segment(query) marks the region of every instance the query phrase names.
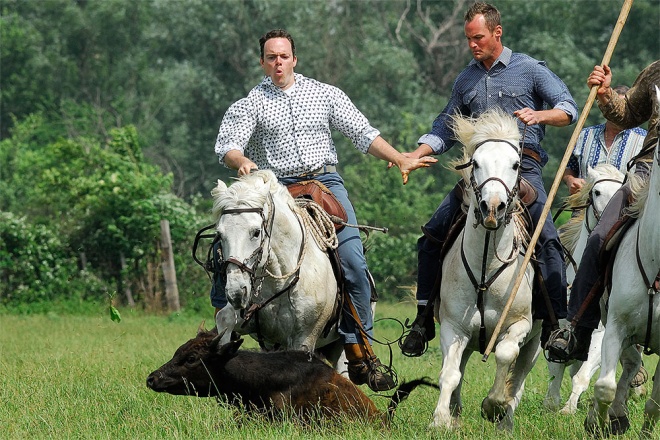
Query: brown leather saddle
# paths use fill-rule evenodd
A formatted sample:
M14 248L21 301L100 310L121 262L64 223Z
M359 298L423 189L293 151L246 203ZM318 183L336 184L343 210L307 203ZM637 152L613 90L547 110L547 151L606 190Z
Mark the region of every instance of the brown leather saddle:
M337 217L343 221L344 223L348 221L347 213L342 205L335 196L324 184L317 180L312 179L298 182L286 186L293 198L305 198L314 201L324 209L329 215ZM343 224L335 222L335 229L339 230L345 226Z

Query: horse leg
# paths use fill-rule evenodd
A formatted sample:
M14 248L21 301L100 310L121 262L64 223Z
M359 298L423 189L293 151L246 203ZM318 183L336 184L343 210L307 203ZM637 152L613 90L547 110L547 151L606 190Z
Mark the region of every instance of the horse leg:
M511 387L507 384L509 374L520 353L521 342L530 330L530 325L528 321L524 320L511 325L501 341L497 343L495 352L496 364L495 380L487 396L482 402L481 416L492 422L498 423L498 427L511 431L513 427L513 416L511 404L515 404L515 396L509 396L508 392ZM524 381L524 377L521 381L517 379L513 385L516 394ZM532 356L539 350L535 346L531 356L526 351L527 360L536 359ZM537 334L533 339L538 346L539 335Z
M615 398L608 412L609 413L611 433L615 435L623 435L630 427L628 415L628 409L627 404L629 393L629 386L632 379L638 371L641 364L641 355L633 344L622 351L620 361L623 367L621 375L617 384Z
M577 411L577 407L580 396L589 386L592 377L600 367L602 341L604 333L604 328L601 324L597 330L592 335L591 344L589 350L587 360L583 362L574 364L579 367L575 373L571 375L571 394L565 405L559 412L565 415L573 414Z
M556 411L559 409L561 401L561 386L564 374L567 367L566 363L557 363L548 361L547 364L549 376L549 382L547 391L543 401L543 406L550 411Z
M660 360L656 366L656 367L651 394L645 405L644 414L644 422L640 434L640 438L650 439L652 436L654 427L660 417Z
M228 303L225 307L218 311L215 317L216 326L218 333L223 335L219 344L228 344L231 340L231 335L240 318L236 309L234 309L232 305Z
M511 374L508 376L506 389L507 401L506 415L499 421L498 428L510 432L513 430L513 416L521 400L524 388L526 378L534 366L541 352L540 341L541 320L537 320L534 324L530 334L534 334L521 346L519 353L514 362Z
M594 386L594 402L585 420L584 424L586 431L597 437L603 437L609 435L609 419L608 410L615 398L617 385L616 380L616 369L622 350L622 342L615 322L611 322L606 328L603 340L608 342L602 345L601 354L601 367L599 377Z
M454 404L454 410L456 410L456 402L460 402L460 397L456 398L455 391L459 386L462 380L461 366L463 363L463 355L469 340L468 336L457 334L451 326L441 324L440 333L440 339L443 357L442 362L442 368L439 377L439 383L440 393L438 402L434 412L430 427L446 428L450 429L454 427L458 426L458 415L452 414L450 407L452 401Z
M451 396L450 403L450 410L451 414L454 419L455 426L458 422L462 411L462 405L461 392L462 388L465 369L468 361L473 352L470 350L465 350L462 355L460 366L460 370L461 378L458 385L454 391Z

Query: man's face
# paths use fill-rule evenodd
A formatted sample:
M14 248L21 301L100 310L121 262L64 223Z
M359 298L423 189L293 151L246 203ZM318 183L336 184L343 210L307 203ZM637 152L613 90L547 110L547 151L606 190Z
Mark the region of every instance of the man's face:
M499 25L491 32L486 25L485 19L483 15L477 15L473 20L465 24L464 28L469 47L475 60L483 62L486 67L490 68L502 51L501 37L502 33L502 29Z
M294 82L294 68L297 63L297 58L293 55L291 45L288 39L284 38L271 38L265 42L263 59L259 61L266 75L272 79L273 84L284 90L289 88Z

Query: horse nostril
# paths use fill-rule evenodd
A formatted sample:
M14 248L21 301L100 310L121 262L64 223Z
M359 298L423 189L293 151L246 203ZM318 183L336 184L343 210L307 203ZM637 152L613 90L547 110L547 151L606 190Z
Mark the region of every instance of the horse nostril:
M153 388L154 382L155 382L155 378L152 373L147 379L146 384L148 388Z

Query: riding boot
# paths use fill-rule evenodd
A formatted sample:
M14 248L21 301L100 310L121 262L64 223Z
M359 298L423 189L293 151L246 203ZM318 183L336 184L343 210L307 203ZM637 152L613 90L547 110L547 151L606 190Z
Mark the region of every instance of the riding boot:
M378 392L390 390L396 386L395 380L388 372L375 355L371 356L368 355L361 344L345 344L344 349L348 363L348 372L350 380L357 385L367 384L371 390Z
M573 328L558 329L550 335L546 348L548 351L548 359L552 362L563 363L573 359L583 361L587 360L593 330L595 329L581 326Z
M417 357L422 355L426 350L428 346L428 341L432 340L435 336L435 322L431 308L425 313L426 305L417 305L417 316L413 322L410 330L400 347L403 355L410 357Z

